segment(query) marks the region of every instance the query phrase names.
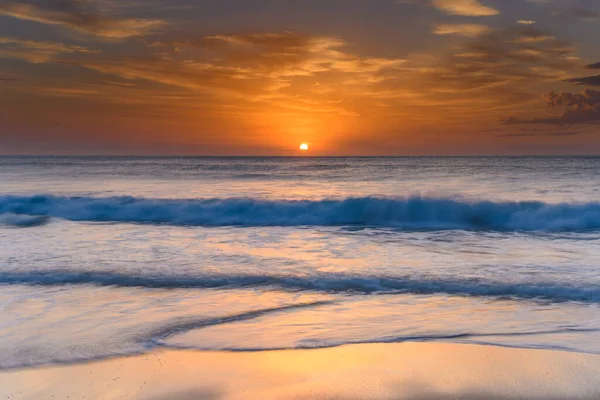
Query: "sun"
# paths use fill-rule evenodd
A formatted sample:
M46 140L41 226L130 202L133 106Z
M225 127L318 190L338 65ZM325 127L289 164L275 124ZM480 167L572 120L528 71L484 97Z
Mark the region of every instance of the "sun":
M302 143L299 147L301 151L308 151L309 147L309 145L305 143Z

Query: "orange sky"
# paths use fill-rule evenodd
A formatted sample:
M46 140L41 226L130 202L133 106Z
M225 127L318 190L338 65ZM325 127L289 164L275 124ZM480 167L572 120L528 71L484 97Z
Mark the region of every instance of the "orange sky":
M355 0L255 1L129 0L0 0L0 152L6 154L181 154L214 155L297 155L299 143L310 143L312 155L600 154L600 105L599 50L591 38L600 35L600 4L593 0L573 2L521 0Z

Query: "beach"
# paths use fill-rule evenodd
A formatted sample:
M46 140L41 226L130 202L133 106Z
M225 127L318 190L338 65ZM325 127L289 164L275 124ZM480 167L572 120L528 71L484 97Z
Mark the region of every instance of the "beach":
M0 399L144 399L153 400L226 399L430 399L535 399L596 399L600 397L600 356L566 352L443 343L400 343L384 344L351 345L325 349L252 352L157 351L137 356L119 357L93 362L70 365L39 367L0 372Z

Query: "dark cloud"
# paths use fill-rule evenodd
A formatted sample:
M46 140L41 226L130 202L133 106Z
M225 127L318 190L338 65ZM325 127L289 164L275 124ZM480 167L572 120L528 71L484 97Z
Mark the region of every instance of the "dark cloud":
M600 75L594 75L596 76L591 76L575 78L568 79L565 81L579 85L594 86L600 86ZM585 67L588 69L600 69L600 63L593 63L595 64L590 64Z
M600 19L600 12L595 11L591 10L574 7L573 7L555 12L554 15L559 18L569 20L569 19L588 20L596 20Z
M534 130L532 131L526 131L515 133L506 133L493 135L497 137L510 138L535 137L545 136L546 137L562 137L579 135L585 132L579 131L572 131L546 132Z
M504 123L509 125L518 124L549 124L564 125L587 124L596 124L600 123L600 91L592 89L586 89L581 93L557 92L549 92L544 97L549 107L553 108L561 108L562 111L548 118L544 118L525 120L518 119L514 117L509 117L504 120Z
M595 75L597 76L592 76L576 78L568 79L567 82L574 83L578 85L595 86L600 86L600 75Z
M0 15L52 25L58 25L84 33L111 39L121 39L136 36L141 36L163 26L164 22L156 20L134 19L120 18L107 15L100 10L92 0L0 0Z

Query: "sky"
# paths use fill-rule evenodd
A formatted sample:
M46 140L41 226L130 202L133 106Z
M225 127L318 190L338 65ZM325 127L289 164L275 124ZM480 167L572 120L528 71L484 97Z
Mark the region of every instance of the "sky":
M600 155L600 0L0 0L0 154L197 155L300 155L299 144L308 143L312 155Z

